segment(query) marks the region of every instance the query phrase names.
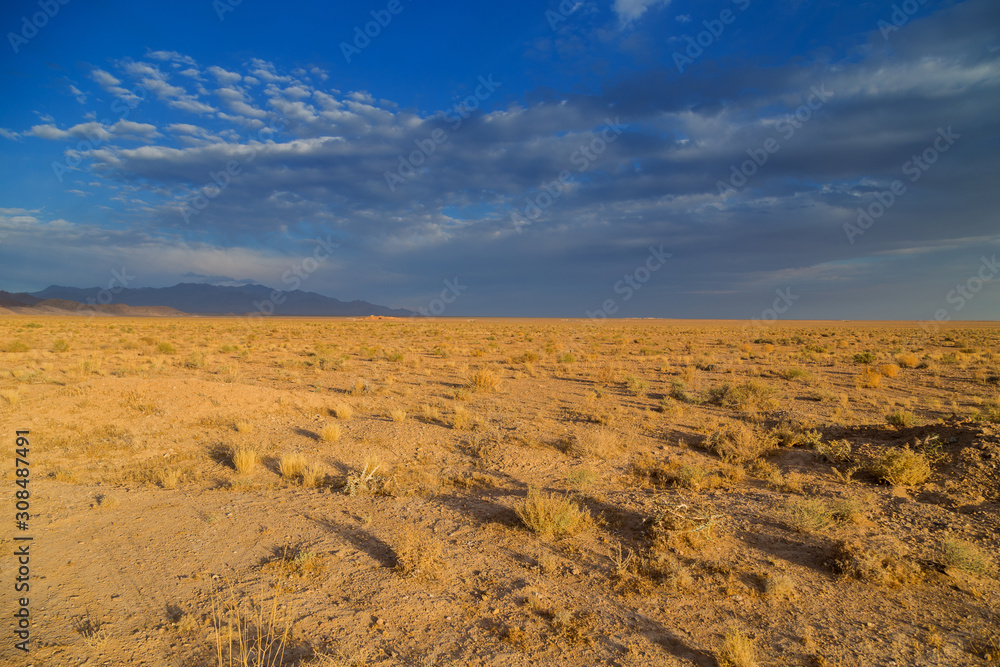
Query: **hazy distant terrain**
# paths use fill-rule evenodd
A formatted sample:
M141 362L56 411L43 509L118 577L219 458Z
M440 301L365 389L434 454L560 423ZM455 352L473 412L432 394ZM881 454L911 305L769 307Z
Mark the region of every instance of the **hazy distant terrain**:
M412 311L384 307L358 300L345 302L318 294L296 290L287 292L256 284L236 286L222 286L193 283L184 283L166 288L118 288L113 291L101 288L80 288L52 286L38 292L13 294L0 291L0 307L25 314L24 308L42 309L46 314L59 314L52 309L84 314L94 311L109 314L140 316L144 315L209 314L229 314L263 316L389 316L402 317L414 315Z

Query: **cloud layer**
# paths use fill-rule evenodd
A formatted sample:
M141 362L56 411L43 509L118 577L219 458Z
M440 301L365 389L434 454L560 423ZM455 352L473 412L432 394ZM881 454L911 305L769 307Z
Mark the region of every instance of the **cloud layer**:
M105 98L117 112L103 118L55 119L3 133L7 140L67 143L65 186L86 199L105 202L109 225L47 220L41 210L4 209L0 229L42 252L40 239L74 239L81 256L95 251L111 267L115 253L147 268L149 282L190 271L275 280L314 237L336 238L345 253L315 276L309 289L414 308L455 274L474 284L453 312L580 315L614 294L615 283L643 262L651 245L674 253L669 264L622 305L624 314L752 317L770 304L773 290L791 286L802 294L794 316L918 317L984 254L997 251L995 175L1000 119L1000 65L995 33L1000 11L988 2L966 2L913 22L886 40L873 25L864 40L841 54L823 53L792 64L768 67L697 64L681 73L671 60L606 79L599 89L556 96L521 94L486 69L449 108L420 113L361 90L340 90L321 67L283 68L258 57L239 64L204 63L177 51L154 51L94 68L73 88L78 99ZM616 0L612 8L622 23L635 22L663 2ZM982 317L999 302L994 291L966 311ZM855 299L857 289L886 294L886 305ZM895 181L906 187L887 205ZM860 213L879 210L867 227Z

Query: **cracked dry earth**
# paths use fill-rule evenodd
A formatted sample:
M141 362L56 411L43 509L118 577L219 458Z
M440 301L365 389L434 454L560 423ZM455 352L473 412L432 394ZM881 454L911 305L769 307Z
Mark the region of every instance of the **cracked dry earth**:
M984 325L956 326L929 337L913 326L879 323L785 323L761 332L713 322L391 321L275 320L252 331L236 319L0 318L0 364L0 424L10 452L16 430L31 430L31 651L15 651L8 621L0 649L0 665L244 665L226 652L244 637L252 652L245 665L980 665L1000 661L996 552L1000 539L1000 442L997 383L1000 328ZM572 503L587 515L575 529L556 536L533 532L519 513L534 488ZM925 452L929 476L914 483L888 484L875 466L887 453ZM711 444L727 429L742 428L766 445L757 453L737 456ZM6 592L12 587L15 531L4 522L0 579ZM311 480L281 471L295 453L318 471ZM260 460L245 472L236 471L233 452L241 446L256 451ZM734 634L753 646L753 657L733 651ZM5 591L2 612L10 620L16 608ZM867 350L878 358L864 364L854 358ZM874 381L869 369L892 364Z

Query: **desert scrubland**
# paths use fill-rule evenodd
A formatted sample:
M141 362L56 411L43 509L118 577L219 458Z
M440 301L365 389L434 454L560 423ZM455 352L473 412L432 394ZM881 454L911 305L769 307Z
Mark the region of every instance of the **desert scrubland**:
M410 319L406 320L0 317L0 410L6 461L1 563L4 591L14 584L16 537L31 535L31 656L28 663L5 630L0 660L37 665L977 665L1000 660L998 553L1000 542L1000 326L962 322L930 332L906 323L792 322L750 327L741 322ZM25 530L15 528L15 437L17 430L29 431L30 519ZM16 600L4 592L4 617L11 620Z

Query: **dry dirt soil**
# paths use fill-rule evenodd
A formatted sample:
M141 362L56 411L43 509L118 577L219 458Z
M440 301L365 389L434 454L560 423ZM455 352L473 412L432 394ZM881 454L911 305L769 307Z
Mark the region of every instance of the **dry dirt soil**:
M974 665L1000 662L998 551L1000 544L1000 325L960 323L928 333L912 324L793 322L751 327L728 322L497 320L326 320L0 316L0 419L4 456L0 550L0 665L366 665ZM16 548L30 541L30 653L14 648ZM27 485L16 486L16 430L30 431ZM28 528L15 527L15 491L30 490Z

